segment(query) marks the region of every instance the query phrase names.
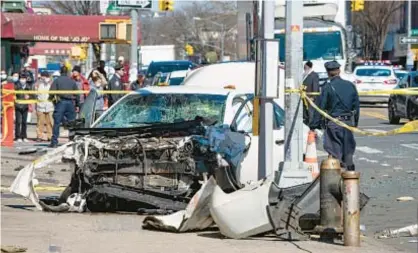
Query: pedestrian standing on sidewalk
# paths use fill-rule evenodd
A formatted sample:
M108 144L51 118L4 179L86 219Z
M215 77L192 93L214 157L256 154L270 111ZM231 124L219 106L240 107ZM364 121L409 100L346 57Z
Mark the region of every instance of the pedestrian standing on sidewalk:
M15 105L15 141L20 142L28 142L27 137L27 120L29 108L28 104L24 103L20 103L16 102ZM28 91L33 89L27 82L27 76L24 72L19 75L19 81L15 85L15 91ZM16 100L29 100L30 96L26 94L16 94Z
M72 73L72 77L73 79L76 83L79 90L87 91L86 93L82 94L79 95L79 99L80 103L80 105L79 103L80 109L84 103L84 101L87 96L88 92L90 88L88 81L81 73L81 67L77 65L73 67Z
M340 64L336 61L333 61L325 63L325 67L328 73L329 80L324 86L318 99L317 104L321 110L326 111L330 116L351 126L356 127L358 126L360 107L358 92L355 86L351 82L344 80L339 76L340 72ZM324 148L327 153L341 162L341 166L347 170L354 171L355 167L353 160L353 156L356 148L356 144L353 133L349 130L336 124L331 121L326 121L325 125ZM310 130L319 129L321 125L321 115L315 110L310 126Z
M90 82L90 89L92 90L96 90L97 92L97 94L95 106L95 115L94 119L97 119L103 113L104 109L104 94L100 92L104 90L104 86L103 81L107 81L105 80L104 80L97 75L93 75Z
M61 123L64 117L69 121L75 120L76 114L79 110L79 95L69 94L57 94L55 95L51 94L49 99L52 99L54 104L53 121L53 132L52 136L51 143L48 147L54 148L58 146L58 141ZM71 91L77 91L79 90L75 81L67 76L59 76L52 84L50 90L53 91L58 91L62 90Z
M319 92L319 77L317 73L313 71L313 66L312 62L309 61L305 63L304 68L303 81L303 85L306 86L306 92L308 93ZM303 107L303 118L304 124L309 125L309 123L312 119L312 110L311 106L307 106L304 102ZM316 96L308 96L314 101L315 101Z
M122 91L124 90L121 78L124 74L124 69L122 65L116 65L115 68L116 73L115 73L110 81L109 80L108 90L113 91ZM122 94L109 94L108 97L108 106L110 107L120 99L124 94L120 93Z
M41 93L36 96L38 101L36 105L37 119L37 137L36 141L43 141L44 126L46 128L47 138L48 141L51 141L52 137L52 132L53 120L52 116L54 109L52 102L48 101L49 95L46 93ZM48 71L43 71L39 80L35 85L34 90L42 92L50 91L52 81L51 80Z

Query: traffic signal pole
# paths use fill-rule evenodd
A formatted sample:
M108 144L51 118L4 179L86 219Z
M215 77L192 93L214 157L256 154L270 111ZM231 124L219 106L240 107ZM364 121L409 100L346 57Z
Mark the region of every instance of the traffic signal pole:
M411 45L409 42L407 45L407 70L411 71L413 69L414 65L413 53L411 49ZM407 14L408 22L408 28L407 26L408 32L408 37L411 37L412 34L411 31L412 5L412 1L410 0L408 0L408 16Z
M255 72L262 75L257 82L261 79L261 86L257 85L255 93L259 100L260 105L259 142L258 165L258 180L267 177L273 178L277 168L273 161L273 156L279 154L273 154L274 137L273 132L273 117L274 113L273 109L273 99L278 97L278 80L279 46L278 41L274 41L274 21L275 1L271 0L267 0L265 1L261 1L262 6L261 19L261 34L263 38L260 41L260 64L261 62L260 73Z
M137 30L138 22L138 13L137 9L133 8L131 10L132 31L131 32L131 47L130 62L130 66L129 81L132 82L137 79L138 63L138 32L137 34L138 28Z
M285 161L280 166L279 187L288 187L305 183L310 182L312 177L307 169L304 169L303 162L303 111L302 102L299 94L293 93L285 95L285 144L284 153ZM303 15L300 14L303 12L303 1L286 0L286 34L285 41L286 45L285 60L285 85L286 89L299 89L302 81L303 67Z

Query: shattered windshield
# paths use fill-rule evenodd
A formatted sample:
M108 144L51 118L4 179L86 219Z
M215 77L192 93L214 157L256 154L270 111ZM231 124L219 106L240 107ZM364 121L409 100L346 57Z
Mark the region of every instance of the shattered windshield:
M96 124L95 128L118 128L137 127L161 123L173 123L194 120L196 116L209 117L215 120L220 124L223 122L224 109L225 109L226 96L222 95L202 94L135 94L124 98L120 103L110 109L110 111Z

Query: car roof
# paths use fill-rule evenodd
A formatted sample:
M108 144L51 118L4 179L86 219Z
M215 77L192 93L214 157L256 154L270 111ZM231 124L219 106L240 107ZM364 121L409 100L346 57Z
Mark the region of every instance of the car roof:
M393 66L377 65L365 65L363 66L357 66L356 69L372 69L376 68L383 69L381 68L386 69L393 70Z
M154 61L150 63L150 65L153 64L151 65L158 64L192 64L192 62L191 61L183 60L175 60L173 61Z
M155 86L153 87L147 87L139 89L130 93L130 94L141 93L143 94L148 92L158 94L174 93L181 94L204 94L221 95L225 95L225 96L234 91L235 90L227 89L211 88L201 87L193 86L195 87L185 86Z

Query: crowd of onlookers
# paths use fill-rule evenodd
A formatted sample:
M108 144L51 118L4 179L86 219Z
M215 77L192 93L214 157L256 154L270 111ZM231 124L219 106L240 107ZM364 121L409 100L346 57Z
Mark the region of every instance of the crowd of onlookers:
M60 71L56 71L51 75L48 71L43 71L35 78L34 74L29 68L29 64L25 64L21 71L12 73L11 77L8 77L5 71L1 71L1 79L2 85L8 82L12 82L16 91L34 90L40 92L36 95L26 94L16 94L15 111L15 141L20 142L28 142L27 135L28 113L36 113L37 125L36 130L37 136L36 141L51 141L50 147L54 147L58 145L59 128L62 122L74 120L88 95L90 90L94 89L99 91L106 90L135 90L143 87L145 75L140 72L136 81L129 83L129 65L125 62L123 57L119 57L118 62L114 68L114 73L108 74L105 69L105 61L100 61L97 67L90 72L87 77L82 74L81 67L77 65L72 67L71 71L62 63ZM113 94L105 95L99 92L96 98L95 108L97 113L96 117L122 97L125 94ZM82 94L48 94L47 92L53 90L79 90L86 91Z

